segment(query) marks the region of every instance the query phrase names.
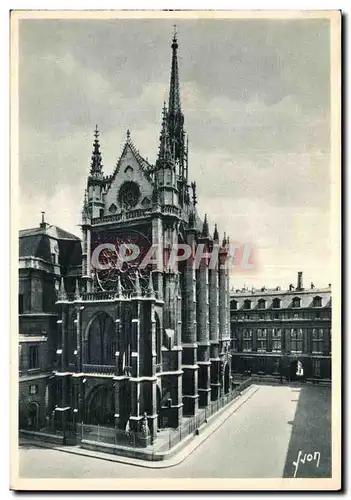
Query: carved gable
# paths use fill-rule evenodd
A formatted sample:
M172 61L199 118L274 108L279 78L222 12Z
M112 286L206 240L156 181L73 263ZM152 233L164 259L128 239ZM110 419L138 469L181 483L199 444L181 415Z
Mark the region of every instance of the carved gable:
M152 184L145 169L147 162L142 159L131 144L127 142L124 148L121 156L119 160L115 171L112 177L110 186L107 191L104 198L105 206L105 215L111 214L110 208L119 212L122 210L131 210L141 208L145 208L145 199L151 199L153 190Z

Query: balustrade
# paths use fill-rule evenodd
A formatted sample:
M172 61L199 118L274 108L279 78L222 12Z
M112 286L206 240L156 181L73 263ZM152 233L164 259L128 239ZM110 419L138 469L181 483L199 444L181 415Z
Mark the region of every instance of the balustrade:
M116 372L116 366L114 365L103 365L87 364L83 364L82 366L82 370L84 373L88 373L109 374L114 375Z

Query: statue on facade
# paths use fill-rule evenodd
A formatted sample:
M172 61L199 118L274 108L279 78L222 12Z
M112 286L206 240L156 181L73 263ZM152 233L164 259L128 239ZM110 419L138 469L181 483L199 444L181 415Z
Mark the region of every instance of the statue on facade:
M130 423L128 418L125 429L126 436L127 435L129 438L130 434Z
M150 436L150 431L148 425L147 414L145 411L141 422L141 431L142 437L146 438Z

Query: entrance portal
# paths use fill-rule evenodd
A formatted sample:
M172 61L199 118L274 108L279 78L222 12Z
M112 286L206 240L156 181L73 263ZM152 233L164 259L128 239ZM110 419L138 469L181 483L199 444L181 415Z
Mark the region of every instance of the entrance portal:
M94 425L114 425L115 404L113 386L108 386L100 385L93 389L88 400L87 405L87 423Z

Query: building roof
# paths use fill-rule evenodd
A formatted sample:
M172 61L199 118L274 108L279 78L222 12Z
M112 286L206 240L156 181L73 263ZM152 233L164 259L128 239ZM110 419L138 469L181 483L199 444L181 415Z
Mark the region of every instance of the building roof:
M62 266L66 267L79 266L81 263L81 240L76 236L56 226L43 223L39 226L40 227L20 230L19 235L19 257L33 257L38 258L50 263L58 263ZM54 262L53 254L57 255Z
M46 226L20 230L19 233L19 237L35 236L40 235L46 235L52 238L59 239L77 240L80 241L80 238L72 234L57 226L46 224Z
M251 310L259 309L259 302L263 300L265 301L265 309L273 309L273 299L280 299L280 309L289 308L293 308L293 298L300 298L300 308L313 307L313 302L315 297L320 297L322 301L322 307L331 307L331 288L317 288L286 290L276 289L254 290L230 291L230 302L237 301L237 310L246 309L244 306L244 301L251 300Z

